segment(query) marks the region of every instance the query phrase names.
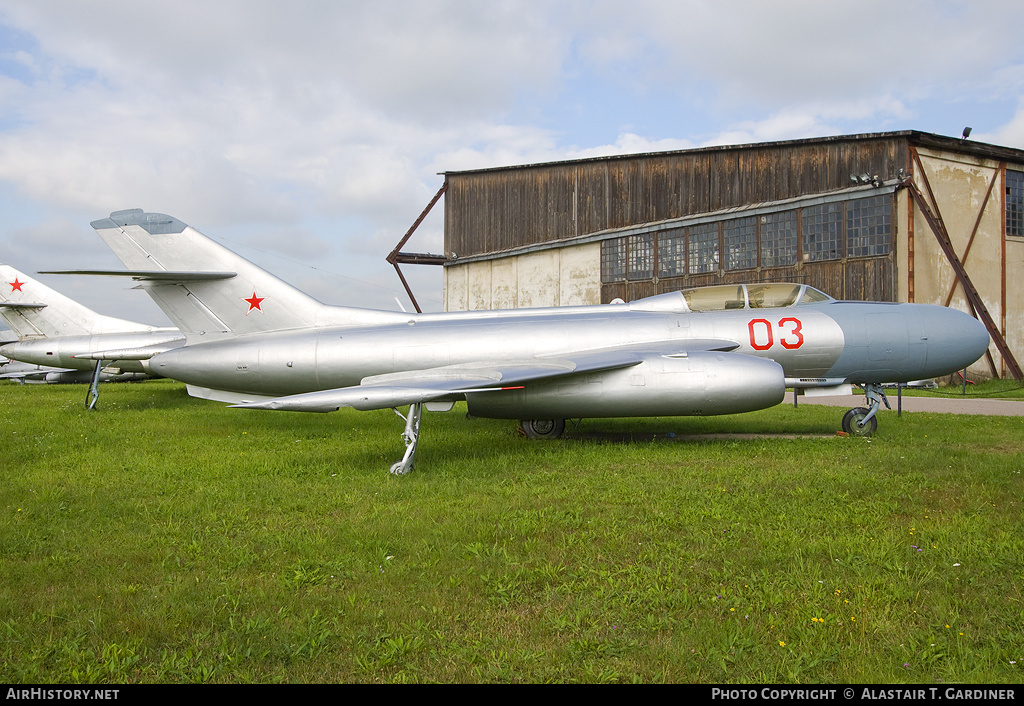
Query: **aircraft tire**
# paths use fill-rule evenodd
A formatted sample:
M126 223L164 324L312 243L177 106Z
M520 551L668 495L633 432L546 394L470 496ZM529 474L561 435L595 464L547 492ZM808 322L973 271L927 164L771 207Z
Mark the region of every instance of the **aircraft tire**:
M565 419L542 419L540 420L521 420L520 424L523 431L526 436L531 439L555 439L560 437L564 433L565 425Z
M851 436L870 436L874 434L877 429L877 417L873 417L863 426L859 425L861 421L869 412L868 408L858 407L849 410L844 416L842 420L842 430Z

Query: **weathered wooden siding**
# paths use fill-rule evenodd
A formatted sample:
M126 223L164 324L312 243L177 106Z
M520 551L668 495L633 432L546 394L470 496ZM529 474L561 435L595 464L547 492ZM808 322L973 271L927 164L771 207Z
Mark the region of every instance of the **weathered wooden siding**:
M898 133L732 147L724 147L468 172L454 172L446 174L445 219L446 252L466 256L498 253L521 247L595 233L610 229L834 190L850 186L850 174L866 173L891 179L907 166L907 136Z

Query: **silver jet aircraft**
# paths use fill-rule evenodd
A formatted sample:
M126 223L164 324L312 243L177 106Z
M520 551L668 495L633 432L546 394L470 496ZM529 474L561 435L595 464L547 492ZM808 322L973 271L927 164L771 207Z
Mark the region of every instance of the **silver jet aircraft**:
M52 384L68 384L91 383L95 372L43 366L12 360L0 355L0 380L12 380L22 384L26 382ZM134 381L144 379L149 376L141 373L104 373L100 375L99 382L115 382Z
M519 419L526 435L551 439L563 433L565 419L592 417L716 415L764 409L781 403L786 388L842 394L854 384L864 387L869 407L848 411L842 425L851 435L874 432L884 383L922 379L952 373L976 361L990 345L984 325L963 312L931 305L837 301L803 284L730 285L663 294L625 304L491 311L412 314L323 305L171 216L134 210L116 212L91 224L130 271L113 273L136 278L186 336L186 346L152 356L151 370L187 383L190 395L261 409L327 412L343 407L367 410L409 406L405 429L406 454L390 471L399 475L412 470L423 408L443 411L464 400L472 416Z
M8 265L0 264L0 315L19 340L0 346L0 354L13 360L51 368L41 379L48 382L92 382L86 404L91 408L96 404L98 382L135 380L153 376L147 359L154 353L184 344L185 339L176 328L152 326L101 315Z
M22 384L26 382L47 382L56 383L66 381L62 377L79 372L52 367L41 366L12 360L0 354L0 379L14 380ZM9 330L1 330L0 335L0 346L17 341L17 337Z

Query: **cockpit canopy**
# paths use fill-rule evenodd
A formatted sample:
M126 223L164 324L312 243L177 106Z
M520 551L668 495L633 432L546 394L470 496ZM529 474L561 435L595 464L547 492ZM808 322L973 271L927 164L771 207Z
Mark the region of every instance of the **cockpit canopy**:
M811 286L791 283L759 283L749 284L720 285L687 289L638 300L629 304L630 310L649 311L663 311L696 312L789 307L794 306L832 301L832 298Z

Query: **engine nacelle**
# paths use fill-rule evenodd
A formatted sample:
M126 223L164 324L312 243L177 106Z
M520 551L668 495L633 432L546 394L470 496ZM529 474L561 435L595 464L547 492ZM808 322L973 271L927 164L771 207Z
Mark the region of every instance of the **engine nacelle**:
M50 384L80 384L91 383L93 376L93 371L79 370L81 371L63 371L46 373L44 380ZM144 373L130 372L113 373L101 372L100 382L128 382L145 380L148 376Z
M526 385L523 389L468 393L467 398L469 413L478 417L521 419L578 418L644 416L707 416L748 412L775 406L784 399L785 377L782 367L774 361L741 354L697 351L682 357L651 356L635 366L594 373L584 373Z
M89 383L92 378L92 372L82 370L80 371L63 371L46 373L44 380L50 384L78 384Z

